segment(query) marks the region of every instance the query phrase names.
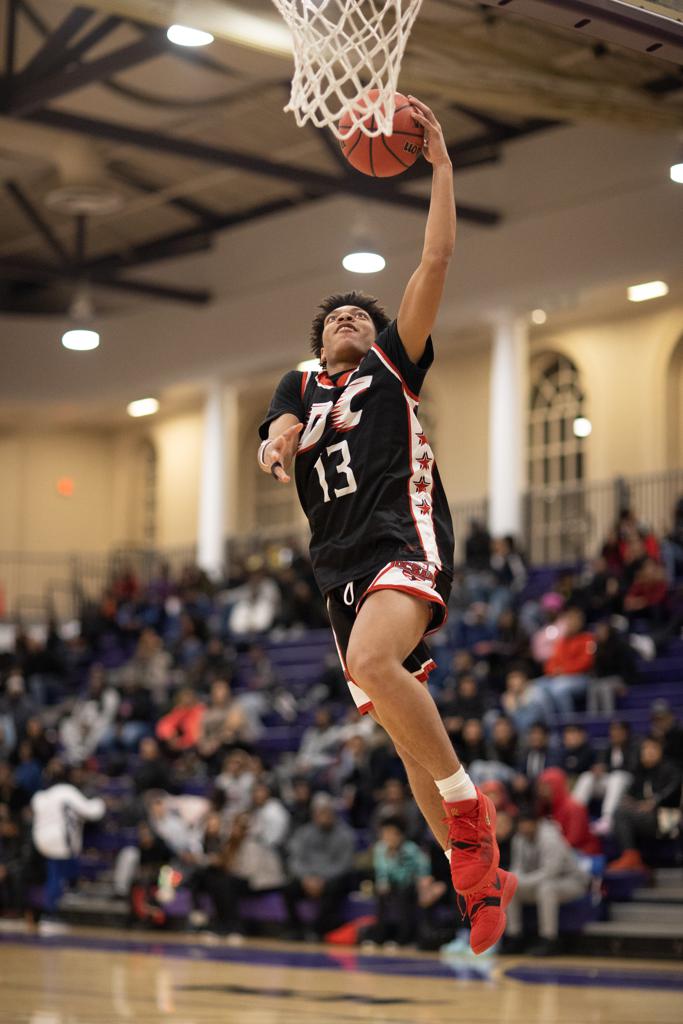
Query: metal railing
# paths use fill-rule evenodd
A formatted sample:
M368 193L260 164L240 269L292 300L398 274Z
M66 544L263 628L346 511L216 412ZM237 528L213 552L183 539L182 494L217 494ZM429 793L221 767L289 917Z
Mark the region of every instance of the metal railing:
M594 556L614 524L620 510L629 507L660 536L671 529L674 506L683 492L683 468L675 470L583 484L532 490L524 497L524 525L521 543L532 564L575 562ZM0 618L43 621L52 615L61 620L79 616L83 601L97 599L125 568L131 568L143 587L159 574L162 563L168 564L172 578L197 559L195 546L150 550L129 545L107 553L34 553L0 552ZM307 530L299 525L226 539L226 566L256 551L265 555L266 562L275 565L279 547L290 547L302 551L307 547ZM487 521L488 501L484 498L455 504L451 507L456 537L456 560L461 560L471 519Z

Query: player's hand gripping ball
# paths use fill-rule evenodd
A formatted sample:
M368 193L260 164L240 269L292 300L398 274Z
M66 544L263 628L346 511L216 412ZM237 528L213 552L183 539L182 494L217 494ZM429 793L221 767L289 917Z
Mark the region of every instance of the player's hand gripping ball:
M368 137L358 128L351 132L352 123L348 115L343 115L339 125L340 131L350 133L339 142L343 155L354 168L369 176L388 177L402 173L416 161L422 150L424 138L424 127L414 118L415 108L406 96L396 92L392 136ZM361 110L377 97L378 90L372 90L356 101L355 106ZM371 130L375 128L375 116L371 113L365 121Z

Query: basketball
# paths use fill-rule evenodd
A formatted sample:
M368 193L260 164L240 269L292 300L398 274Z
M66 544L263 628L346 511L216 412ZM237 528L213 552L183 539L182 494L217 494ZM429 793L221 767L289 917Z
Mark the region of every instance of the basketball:
M364 174L377 177L391 177L402 173L416 161L422 149L424 130L412 117L410 101L402 94L396 93L392 136L367 137L359 127L339 142L344 156L353 167ZM351 120L343 115L338 127L342 133L351 129ZM378 90L371 90L366 95L371 102L378 96ZM368 104L365 97L360 97L355 106L362 108ZM368 127L374 128L374 114L367 117Z

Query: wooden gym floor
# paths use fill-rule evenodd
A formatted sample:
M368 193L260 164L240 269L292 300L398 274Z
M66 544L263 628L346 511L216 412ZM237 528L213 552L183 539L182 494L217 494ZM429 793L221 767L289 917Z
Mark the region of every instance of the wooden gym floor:
M63 935L40 939L6 923L0 934L0 1021L16 1024L260 1024L359 1022L427 1024L438 1021L479 1024L678 1024L683 1018L683 969L680 964L633 960L565 959L538 961L526 958L445 958L424 954L359 954L356 949L251 942L237 948L199 938L76 928Z

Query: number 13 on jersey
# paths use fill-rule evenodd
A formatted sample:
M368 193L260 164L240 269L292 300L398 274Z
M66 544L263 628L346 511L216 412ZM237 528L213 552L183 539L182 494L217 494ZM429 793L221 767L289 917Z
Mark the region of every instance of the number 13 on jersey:
M333 466L334 476L343 478L346 482L344 486L333 488L333 493L336 498L353 493L357 490L357 483L350 464L350 454L348 442L345 440L326 448L325 455L328 459L336 453L340 453L341 460ZM326 475L325 467L322 454L316 462L314 466L318 476L324 497L324 502L329 502L331 497Z

